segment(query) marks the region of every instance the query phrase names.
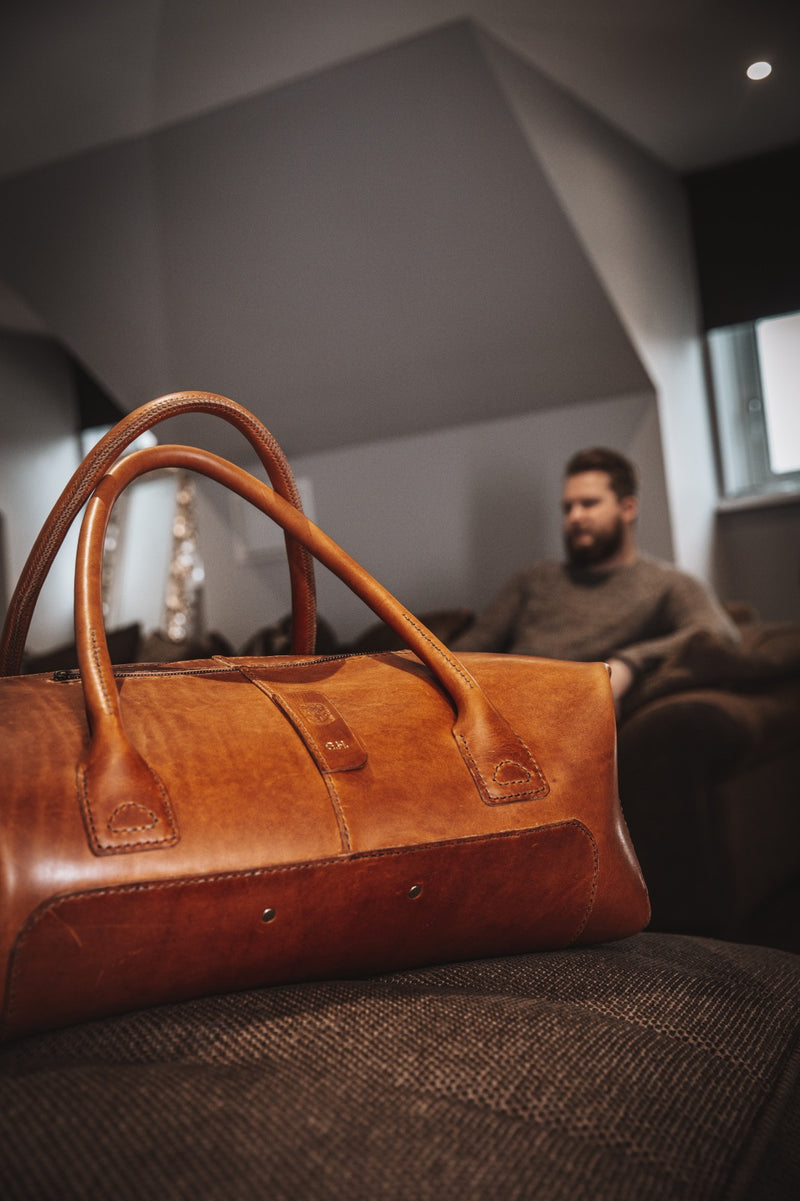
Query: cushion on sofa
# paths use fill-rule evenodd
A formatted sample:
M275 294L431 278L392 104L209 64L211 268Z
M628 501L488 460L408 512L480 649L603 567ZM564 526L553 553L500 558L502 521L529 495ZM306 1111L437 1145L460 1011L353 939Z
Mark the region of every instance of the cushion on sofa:
M800 958L785 952L648 932L608 946L435 967L376 978L264 989L166 1007L21 1040L0 1050L0 1194L8 1201L231 1199L407 1201L535 1198L539 1201L757 1201L789 1201L800 1185L800 1094L799 1090Z

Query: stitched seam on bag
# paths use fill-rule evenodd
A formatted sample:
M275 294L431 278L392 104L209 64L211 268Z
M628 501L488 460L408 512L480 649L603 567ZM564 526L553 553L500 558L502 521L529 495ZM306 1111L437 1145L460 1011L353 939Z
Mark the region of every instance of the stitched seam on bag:
M462 679L470 688L475 688L475 682L469 674L462 668L457 659L443 651L441 647L435 642L427 629L421 625L408 614L404 612L403 618L429 645Z
M282 699L287 706L289 702L266 689L262 681L256 681L247 673L243 671L247 678L262 692L270 698L290 725L295 725L301 734L301 741L306 741L306 746L310 751L328 792L337 822L343 847L348 852L352 850L352 841L339 794L331 773L325 770L321 765L324 761L324 757L315 738L306 724L292 706L289 706L292 717L288 714L281 704Z
M322 772L323 779L330 796L339 827L341 837L344 847L348 852L352 851L352 843L348 826L336 784L331 773Z
M375 861L387 858L411 857L423 851L445 849L482 843L520 840L567 828L576 828L583 832L596 849L595 839L589 829L580 819L574 818L519 830L498 832L445 840L435 840L409 846L351 853L258 868L252 868L173 879L136 881L120 885L111 885L95 889L90 888L59 895L46 902L27 920L18 937L18 941L25 938L30 931L50 909L68 901L80 901L100 896L148 891L165 888L170 889L206 885L230 880L255 878L287 873L316 871L319 867L343 868L353 863ZM596 867L598 860L595 848L594 858Z
M322 867L345 867L352 863L376 861L387 858L412 857L418 852L491 842L518 841L560 829L575 828L581 831L589 841L593 856L593 878L591 895L581 926L566 945L572 945L584 930L594 904L596 894L599 858L595 839L588 827L578 819L569 819L523 830L505 831L469 837L423 843L413 847L389 848L287 864L178 879L150 880L62 894L42 903L26 921L14 942L10 957L4 1024L9 1022L15 1012L17 983L20 970L20 961L25 944L39 923L50 913L65 903L78 903L105 896L210 885L231 880L246 880L304 871L310 872Z
M110 696L107 689L101 666L99 649L97 639L96 631L92 628L91 633L91 651L96 673L99 680L104 704L104 711L108 715L113 713L113 707Z
M128 671L114 669L115 678L138 678L154 680L188 676L198 676L220 674L230 674L230 669L218 668L205 668L174 670L148 670L141 668Z
M521 747L529 756L541 783L540 787L534 790L528 789L518 792L508 794L498 798L492 797L489 792L489 787L485 778L471 752L467 740L460 732L454 731L454 737L461 743L465 755L474 770L474 774L480 782L479 787L479 792L484 803L491 805L513 802L517 800L530 800L539 799L548 795L550 790L549 785L542 771L537 762L516 734Z
M496 764L493 776L495 783L502 787L503 785L497 778L497 774L500 769L505 766L511 766L517 768L523 767L518 761L509 759L503 759ZM522 770L526 773L520 777L507 782L509 785L514 784L524 784L530 781L534 774L526 769Z
M160 793L166 819L167 833L159 838L149 838L126 843L109 843L101 840L88 793L87 767L78 767L77 780L81 811L84 815L90 839L100 854L121 853L173 845L178 841L179 836L167 793L159 778L150 765L145 763Z
M221 667L169 669L160 670L158 665L139 665L131 668L117 667L113 669L115 678L137 678L154 680L170 678L225 674L230 674L239 670L239 665L231 661L231 667ZM346 658L354 658L377 657L362 655L327 655L325 656L304 656L294 657L288 662L272 662L270 656L255 656L262 662L267 662L270 671L288 670L300 666L312 666ZM74 680L58 681L62 683L79 683L80 679L78 675Z
M599 872L599 853L596 841L590 830L578 821L574 823L583 828L588 838L592 850L593 860L592 886L590 896L586 906L582 922L575 934L566 945L571 947L582 934L588 922L594 907L597 892Z
M114 828L116 832L132 834L147 829L155 829L160 819L154 810L138 802L128 801L122 801L111 813L106 824L108 828L112 829L111 823L115 817L119 817L124 812L128 811L132 814L135 812L147 815L148 819L145 823L140 820L138 824L130 824Z

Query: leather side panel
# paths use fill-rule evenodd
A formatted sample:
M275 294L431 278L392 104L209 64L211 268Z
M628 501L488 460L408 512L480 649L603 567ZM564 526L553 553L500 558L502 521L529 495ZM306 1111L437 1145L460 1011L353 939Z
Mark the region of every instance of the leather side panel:
M597 880L597 848L589 831L576 820L536 830L367 853L250 871L98 889L54 899L35 912L19 936L11 958L3 1032L9 1036L200 995L292 981L369 974L411 966L561 947L578 938L592 910Z

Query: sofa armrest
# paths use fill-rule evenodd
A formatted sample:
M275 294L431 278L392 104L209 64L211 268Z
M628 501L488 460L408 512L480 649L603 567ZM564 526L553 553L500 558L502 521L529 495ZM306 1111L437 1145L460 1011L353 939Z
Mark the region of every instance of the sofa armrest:
M619 775L622 806L650 893L654 928L730 937L745 936L755 912L794 881L800 882L800 807L797 803L799 753L797 736L800 707L800 682L788 678L773 682L769 689L748 692L702 689L668 695L644 705L621 724L619 731Z
M676 692L651 701L635 710L622 721L619 731L620 752L629 762L629 769L641 758L645 766L655 757L659 759L678 757L681 772L732 771L745 764L789 750L797 744L800 718L800 677L773 681L769 687L744 691L706 688Z

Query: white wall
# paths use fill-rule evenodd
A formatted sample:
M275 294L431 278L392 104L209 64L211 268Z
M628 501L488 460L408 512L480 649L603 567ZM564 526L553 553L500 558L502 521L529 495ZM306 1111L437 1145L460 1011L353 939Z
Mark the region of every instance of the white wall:
M717 494L712 435L703 364L695 269L685 197L678 178L521 62L519 58L486 38L485 47L499 82L517 112L519 122L566 210L656 388L676 562L688 570L712 582L714 559L714 516Z
M773 498L769 502L728 508L719 514L717 521L719 576L722 595L732 600L741 601L753 606L762 619L772 622L800 622L800 498L782 500Z
M54 344L40 337L0 332L0 510L5 516L5 579L10 594L34 541L51 508L80 461L76 405L67 360ZM76 532L73 528L54 563L38 603L27 648L35 652L72 640L72 602Z
M82 459L77 406L69 359L50 338L0 330L0 512L3 516L3 562L0 576L5 586L5 596L0 596L0 604L7 604L41 527ZM110 599L109 628L138 622L146 629L158 628L163 619L175 498L175 477L163 474L140 481L120 502L123 516L121 553ZM75 560L80 517L68 533L48 575L35 610L26 650L36 655L73 641L73 595Z
M645 478L640 529L642 544L654 555L669 557L670 542L655 401L650 395L637 394L456 428L299 457L291 463L296 474L310 481L317 523L414 612L441 607L482 607L510 573L536 557L561 555L559 502L563 464L576 448L600 443L617 447L638 461ZM289 609L288 580L284 560L240 565L232 539L228 501L217 486L201 480L199 512L200 548L207 567L205 606L208 624L240 646L259 627L277 622ZM318 572L319 610L342 641L350 640L376 619L321 567Z

